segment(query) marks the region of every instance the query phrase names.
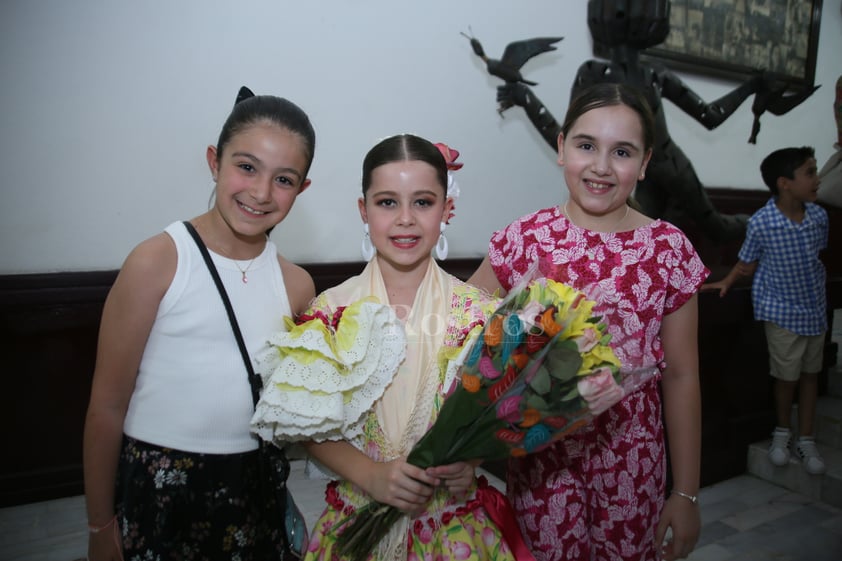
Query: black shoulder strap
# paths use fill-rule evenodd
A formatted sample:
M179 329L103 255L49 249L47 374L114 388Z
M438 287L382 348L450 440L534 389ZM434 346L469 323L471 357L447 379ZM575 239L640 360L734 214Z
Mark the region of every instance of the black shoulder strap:
M195 241L207 265L209 271L216 285L221 297L227 313L240 351L246 367L248 375L254 404L256 405L259 399L262 382L261 378L254 372L234 311L222 282L204 243L193 226L189 221L184 221L183 224Z

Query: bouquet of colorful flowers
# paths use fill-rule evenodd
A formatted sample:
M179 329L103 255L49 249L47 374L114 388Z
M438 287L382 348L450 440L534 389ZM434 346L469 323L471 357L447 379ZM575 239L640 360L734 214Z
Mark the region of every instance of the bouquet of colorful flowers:
M446 399L434 424L409 453L407 461L422 468L474 459L497 460L536 452L584 425L624 397L619 361L608 344L610 338L605 325L592 312L595 304L585 294L558 282L541 278L512 290L486 322L459 370L460 383ZM402 514L396 507L373 502L357 511L341 524L337 544L340 554L354 561L363 561Z

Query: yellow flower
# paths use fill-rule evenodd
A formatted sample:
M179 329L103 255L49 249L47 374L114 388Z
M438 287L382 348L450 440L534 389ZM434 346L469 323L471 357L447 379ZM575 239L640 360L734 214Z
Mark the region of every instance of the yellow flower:
M563 283L557 282L551 279L547 279L546 286L547 289L555 300L564 303L568 303L573 302L579 292L575 289Z
M594 302L586 299L585 294L566 284L547 279L544 287L534 283L530 288L529 299L545 303L552 302L558 309L554 319L557 324L562 324L561 317L568 323L563 325L564 337L569 338L580 336L586 328L592 325L589 320L593 312Z
M591 321L594 302L586 300L581 300L575 309L570 311L571 319L565 330L565 335L569 338L573 338L581 336L587 328L592 328L594 324Z
M608 345L597 345L582 356L582 363L577 374L588 374L597 367L608 364L613 365L619 368L620 362L613 351Z

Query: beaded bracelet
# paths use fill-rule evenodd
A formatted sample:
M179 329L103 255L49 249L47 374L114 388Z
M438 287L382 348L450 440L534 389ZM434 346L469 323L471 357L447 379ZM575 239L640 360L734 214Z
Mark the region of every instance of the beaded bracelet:
M698 504L698 497L695 495L691 495L678 490L672 489L671 493L679 496L685 498L690 501L694 504Z
M108 528L113 525L116 521L116 514L105 524L100 526L90 525L89 523L88 527L89 533L96 534Z

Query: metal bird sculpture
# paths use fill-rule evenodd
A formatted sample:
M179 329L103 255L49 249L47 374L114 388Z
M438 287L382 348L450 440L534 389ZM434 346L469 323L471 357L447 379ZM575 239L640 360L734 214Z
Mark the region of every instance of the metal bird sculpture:
M767 111L774 115L781 115L785 114L811 96L820 86L812 86L790 95L784 95L789 89L788 83L777 87L769 80L763 79L760 87L756 93L752 108L754 116L751 134L748 142L756 145L756 139L760 129L760 116Z
M556 50L554 43L561 41L564 37L535 38L513 42L507 45L501 59L492 59L487 57L481 44L475 37L462 33L462 35L469 39L474 53L484 61L489 73L502 79L508 83L520 82L530 85L538 85L534 82L524 79L519 69L531 58L541 53Z

